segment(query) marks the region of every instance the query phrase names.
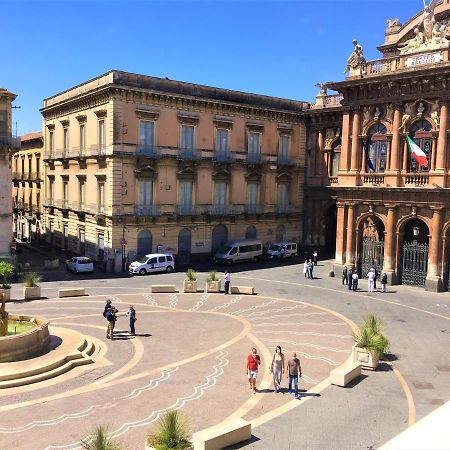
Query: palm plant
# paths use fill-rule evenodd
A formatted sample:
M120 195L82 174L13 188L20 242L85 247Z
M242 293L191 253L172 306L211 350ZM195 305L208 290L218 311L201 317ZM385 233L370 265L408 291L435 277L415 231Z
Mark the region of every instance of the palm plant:
M218 281L217 274L216 276L216 271L212 270L214 271L210 271L207 279L208 282L217 281Z
M96 427L93 434L88 438L81 441L80 444L83 449L90 450L122 450L123 448L119 443L108 436L108 427L102 426L101 425Z
M38 287L40 282L42 278L40 275L34 272L25 272L22 279L25 287Z
M196 281L197 277L197 273L192 269L188 269L186 272L187 279L190 281Z
M389 346L389 341L383 334L383 325L381 320L371 313L362 323L359 328L358 332L352 334L355 342L358 347L366 349L367 351L377 353L380 357L386 352Z
M9 278L13 276L14 272L14 266L10 263L6 261L0 261L0 277L2 278L2 282L1 289L9 289L12 287L8 283Z
M157 450L181 450L186 449L192 446L192 444L189 440L189 435L187 423L181 413L176 410L170 410L163 414L156 425L155 430L147 437L147 444Z

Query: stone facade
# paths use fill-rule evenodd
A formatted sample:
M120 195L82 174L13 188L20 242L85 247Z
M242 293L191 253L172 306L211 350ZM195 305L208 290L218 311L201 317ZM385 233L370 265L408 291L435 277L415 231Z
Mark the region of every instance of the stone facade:
M265 243L288 239L299 241L302 235L302 223L306 128L302 112L308 105L304 103L116 71L112 71L45 100L41 111L44 118L44 227L47 240L57 246L92 258L103 263L111 270L120 271L123 263L143 254L159 251L176 253L179 264L187 265L193 259L210 255L227 239L256 237Z

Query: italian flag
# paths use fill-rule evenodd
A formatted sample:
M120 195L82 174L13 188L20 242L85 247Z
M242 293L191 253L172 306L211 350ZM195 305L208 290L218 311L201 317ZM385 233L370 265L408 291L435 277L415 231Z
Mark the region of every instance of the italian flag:
M426 154L423 151L410 137L408 134L406 137L409 149L413 158L415 159L420 166L428 166L428 162Z

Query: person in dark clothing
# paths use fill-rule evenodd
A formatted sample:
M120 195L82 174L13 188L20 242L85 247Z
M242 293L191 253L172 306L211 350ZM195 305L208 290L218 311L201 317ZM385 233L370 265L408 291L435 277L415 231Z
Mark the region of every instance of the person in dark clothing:
M374 268L375 275L374 282L374 290L376 290L377 289L376 284L377 279L379 276L379 274L375 266Z
M137 319L136 316L136 312L133 306L131 304L128 312L130 329L130 334L134 336L135 334L135 323Z
M347 278L348 290L352 290L352 277L353 273L352 268L349 268L347 272Z
M342 271L342 285L347 285L348 283L348 271L346 266L345 265Z
M104 309L103 313L103 317L107 318L106 317L106 314L108 309L110 309L112 305L111 304L111 299L107 299Z
M386 291L386 287L388 278L386 273L383 273L382 277L381 278L381 292L385 293Z
M115 307L111 307L106 310L105 317L108 323L107 328L107 333L106 338L109 339L113 340L114 338L113 336L115 323L116 319L116 315L115 315L117 311Z

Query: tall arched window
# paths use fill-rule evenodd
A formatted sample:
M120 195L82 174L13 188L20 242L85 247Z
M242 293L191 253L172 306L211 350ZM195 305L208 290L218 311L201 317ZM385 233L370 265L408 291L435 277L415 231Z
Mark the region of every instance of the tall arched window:
M423 119L417 121L412 124L408 131L410 136L415 142L423 151L426 154L428 162L428 166L420 166L414 158L409 153L408 164L408 172L428 172L430 168L431 164L432 150L432 133L431 135L432 125L427 120Z
M338 176L339 167L341 154L341 139L337 139L332 145L332 150L330 160L330 176L334 177Z
M372 126L368 131L369 138L366 145L366 171L369 172L383 173L386 168L387 140L386 135L387 129L383 124L379 123Z

